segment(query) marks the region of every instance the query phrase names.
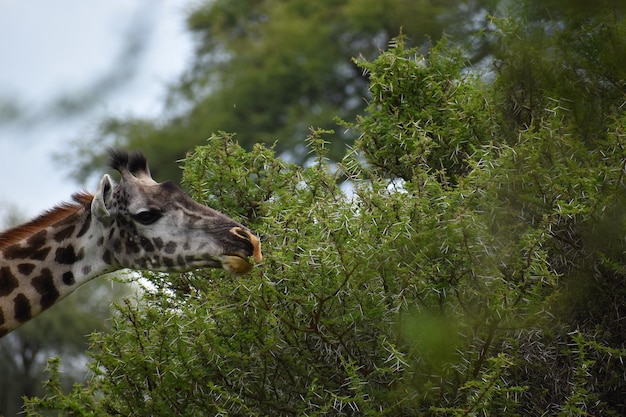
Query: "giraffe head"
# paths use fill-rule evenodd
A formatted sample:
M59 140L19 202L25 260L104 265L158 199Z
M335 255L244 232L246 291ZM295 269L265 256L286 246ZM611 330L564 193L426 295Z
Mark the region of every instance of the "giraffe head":
M215 210L194 201L172 182L157 183L151 176L146 159L141 153L128 153L112 149L110 165L122 175L117 185L107 174L102 178L91 205L92 215L104 230L98 243L106 248L103 255L104 262L114 267L160 271L185 271L202 267L222 268L232 273L247 273L253 266L247 259L252 257L256 263L261 263L262 257L259 238L244 226Z

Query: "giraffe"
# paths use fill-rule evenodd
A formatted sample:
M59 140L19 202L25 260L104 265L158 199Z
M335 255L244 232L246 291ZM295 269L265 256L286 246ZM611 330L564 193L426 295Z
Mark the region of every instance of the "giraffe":
M121 178L117 184L107 173L101 179L95 194L84 192L73 194L73 202L60 204L31 221L0 234L0 338L60 301L81 285L94 278L124 268L167 272L186 271L203 267L222 268L230 273L241 274L249 272L252 266L248 258L259 264L262 259L260 239L247 228L217 211L194 201L172 182L157 183L151 176L145 156L139 152L129 152L111 149L109 166L120 173Z

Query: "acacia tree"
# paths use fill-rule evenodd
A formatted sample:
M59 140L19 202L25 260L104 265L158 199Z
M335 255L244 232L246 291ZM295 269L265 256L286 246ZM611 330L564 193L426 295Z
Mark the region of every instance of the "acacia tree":
M48 397L28 401L30 416L43 409L61 410L70 415L424 415L534 415L549 412L562 415L620 415L624 413L624 305L624 155L626 118L616 105L604 107L601 130L590 137L581 123L580 114L543 86L529 92L547 97L523 103L533 118L516 119L512 113L519 101L503 83L513 65L504 52L498 56L495 88L488 88L481 77L464 72L463 55L444 42L424 57L397 39L389 50L373 60L356 61L370 79L371 101L356 122L343 124L359 138L340 163L329 163L328 131L312 130L307 143L313 163L304 168L277 158L275 150L260 144L247 152L229 134L217 133L187 156L183 176L194 198L233 215L263 236L265 263L244 278L230 278L215 270L176 275L146 275L152 283L136 301L122 304L111 333L92 337L93 380L64 394L53 366ZM515 33L515 22L499 21L495 34ZM339 179L352 185L348 194Z

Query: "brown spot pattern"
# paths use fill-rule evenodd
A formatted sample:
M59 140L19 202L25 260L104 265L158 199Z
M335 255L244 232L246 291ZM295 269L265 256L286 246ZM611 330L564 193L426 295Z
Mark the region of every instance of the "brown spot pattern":
M65 272L62 276L63 283L69 286L75 284L75 280L74 275L71 271L67 271L69 272Z
M40 249L29 247L20 247L16 245L6 248L3 254L7 260L20 259L30 259L42 261L46 259L47 256L50 251L50 247L38 248Z
M108 250L107 249L104 253L102 258L104 262L108 264L112 264L112 255L110 251Z
M14 289L18 287L19 283L16 277L12 273L9 267L0 267L0 296L6 296L10 294Z
M17 321L21 322L25 322L32 318L32 314L30 302L24 294L20 293L14 299L14 316Z
M75 229L75 225L70 225L66 227L65 227L58 231L53 235L54 240L57 242L61 242L71 237Z
M91 212L87 210L87 216L81 228L75 237L79 238L81 237L88 231L91 224Z
M165 252L169 254L173 254L176 250L177 245L176 244L175 242L168 242L164 249Z
M34 269L36 265L32 263L21 263L17 265L18 272L23 275L27 276L31 274Z
M51 272L49 268L44 268L39 276L32 279L31 283L35 289L41 296L41 300L40 302L43 309L46 309L53 305L55 301L59 298L59 293L54 283L53 277Z
M57 248L55 255L55 261L61 264L69 265L75 263L77 258L74 249L73 245L69 245L65 247Z

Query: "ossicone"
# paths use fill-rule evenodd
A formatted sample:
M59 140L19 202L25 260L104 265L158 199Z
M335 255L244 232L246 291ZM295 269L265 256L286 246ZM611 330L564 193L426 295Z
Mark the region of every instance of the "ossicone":
M108 151L110 158L108 165L119 172L123 175L126 173L130 173L136 176L146 175L150 176L150 172L148 167L147 160L144 154L138 151L126 151L115 148L109 148Z

